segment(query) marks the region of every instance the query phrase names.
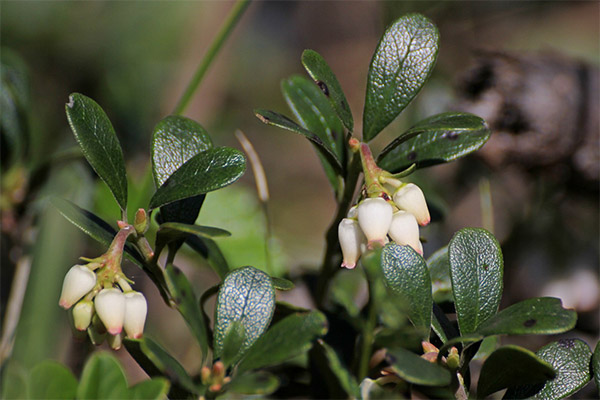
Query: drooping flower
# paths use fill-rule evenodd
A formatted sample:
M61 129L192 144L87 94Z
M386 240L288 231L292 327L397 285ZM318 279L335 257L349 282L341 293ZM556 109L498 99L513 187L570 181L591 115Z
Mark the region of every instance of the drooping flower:
M84 265L73 265L65 276L59 301L59 305L65 309L71 308L70 307L93 289L96 283L96 274Z
M424 226L430 222L430 215L424 195L421 189L416 185L412 183L401 186L393 195L393 201L399 209L404 210L414 215L419 225Z
M94 305L98 316L106 328L109 334L116 335L122 331L125 315L125 297L120 290L113 288L106 288L99 292L94 301Z
M75 328L80 331L85 331L89 326L91 322L94 310L92 300L82 300L77 303L73 308L73 319Z
M143 293L132 291L124 294L125 300L125 309L124 328L128 337L136 339L142 336L147 313L147 303Z
M400 245L409 245L422 256L423 251L419 236L419 227L415 216L407 211L400 210L394 213L388 234L389 234L393 241Z
M355 268L357 262L361 254L361 247L366 243L366 239L356 220L348 218L344 218L340 223L338 227L338 236L343 256L343 261L341 267L351 269Z
M361 229L368 241L368 246L371 247L373 243L379 243L383 246L392 220L393 209L391 205L382 198L369 198L362 201L358 206L358 222Z

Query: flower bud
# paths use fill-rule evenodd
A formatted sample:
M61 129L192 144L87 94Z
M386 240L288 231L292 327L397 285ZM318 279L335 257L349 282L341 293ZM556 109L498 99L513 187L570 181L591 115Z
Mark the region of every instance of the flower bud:
M59 301L59 305L65 309L71 308L70 307L93 289L96 283L96 277L95 273L85 266L81 265L75 265L66 273L63 283L61 295Z
M119 350L122 346L123 340L123 333L120 333L116 335L108 335L107 337L107 341L111 348L111 349L115 350Z
M367 241L359 226L357 221L349 218L344 218L340 223L338 227L338 236L343 256L343 262L341 266L345 268L352 269L354 268L361 254L361 246Z
M419 227L416 219L412 213L400 210L393 214L392 222L390 226L389 233L390 237L399 245L409 245L417 252L422 255L423 253L422 246L419 239Z
M125 314L125 297L120 290L113 288L106 289L103 289L95 298L94 303L97 315L103 323L110 335L118 335L122 330Z
M371 247L372 243L377 242L384 246L385 241L392 219L393 210L391 205L381 198L369 198L362 201L358 206L358 221L361 229L368 241L369 248Z
M92 318L94 309L93 308L93 304L91 300L82 300L75 305L72 310L73 316L73 320L75 328L80 331L85 331L91 323Z
M136 231L137 234L142 235L148 230L150 223L149 225L149 220L147 217L146 211L142 208L138 209L138 210L135 215L134 222L134 227Z
M125 309L124 328L128 337L136 339L142 337L147 311L147 303L145 298L142 293L132 291L124 294L125 300Z
M393 196L393 200L397 207L414 215L419 225L424 226L430 222L430 216L426 201L423 193L417 185L409 183L397 189Z

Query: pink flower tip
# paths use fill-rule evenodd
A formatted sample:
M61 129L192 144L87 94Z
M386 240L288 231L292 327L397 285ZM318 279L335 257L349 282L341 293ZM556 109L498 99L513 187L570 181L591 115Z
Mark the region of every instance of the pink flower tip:
M107 330L109 334L113 335L117 335L121 333L122 331L122 327L113 327L109 329L107 329Z
M353 269L355 268L356 264L357 263L349 263L343 262L341 265L342 268Z

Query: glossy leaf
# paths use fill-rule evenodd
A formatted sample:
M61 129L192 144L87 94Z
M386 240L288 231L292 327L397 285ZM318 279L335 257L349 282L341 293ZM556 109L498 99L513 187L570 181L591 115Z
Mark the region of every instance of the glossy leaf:
M182 394L196 394L200 391L181 364L164 349L158 344L146 336L141 339L125 339L124 342L125 347L130 354L142 368L150 377L165 377L170 381L172 386L170 394L174 392L181 395L176 397L187 397Z
M411 383L426 386L445 386L450 384L451 378L450 372L446 369L438 364L427 361L416 354L402 348L397 348L393 349L388 349L388 358L395 372L403 379Z
M64 217L85 233L108 248L117 232L111 225L94 214L81 208L70 201L56 197L52 197L50 201ZM139 252L129 243L125 243L125 255L137 264L143 266L143 259Z
M452 284L453 294L460 331L462 335L475 332L479 325L497 313L503 289L503 260L500 247L494 236L484 229L476 228L466 228L457 232L449 243L448 250L450 265L450 275Z
M193 237L188 237L185 242L193 249L199 253L208 263L218 275L220 279L224 279L230 269L227 261L220 248L214 240L200 236Z
M596 387L600 392L600 340L596 345L593 355L592 360L592 367L593 375Z
M541 359L532 352L524 348L513 345L510 345L500 348L495 351L487 358L482 367L477 387L477 393L479 398L485 397L497 391L510 387L526 384L538 384L553 379L556 375L555 371L549 363Z
M77 391L78 382L72 372L63 365L55 361L48 360L36 365L31 371L30 380L30 398L35 399L66 399L75 398Z
M191 158L172 174L158 189L151 200L149 208L153 209L175 201L185 199L219 189L232 183L243 175L246 165L245 158L241 152L232 148L222 147L207 150L198 154Z
M404 303L408 305L407 310L409 318L416 327L425 328L429 328L431 324L432 307L433 303L432 297L430 277L424 259L409 246L401 246L394 243L389 243L383 248L381 262L385 285Z
M158 229L163 235L171 237L173 240L179 238L185 237L188 235L197 235L209 238L218 237L226 237L231 236L231 233L223 229L214 227L196 225L173 222L168 222L160 225Z
M273 375L265 371L259 371L238 375L227 385L226 390L229 391L240 394L251 395L262 395L266 396L276 391L279 386L279 380Z
M263 123L285 129L304 136L313 143L318 151L336 171L340 172L342 169L340 162L327 141L325 141L316 134L304 128L285 116L272 111L260 109L255 109L254 113Z
M129 390L129 399L134 400L166 400L169 392L170 382L164 378L153 378L141 382L133 386Z
M293 282L289 280L281 278L273 277L271 277L274 288L278 290L285 291L292 290L295 286Z
M306 70L330 102L345 127L351 132L353 131L353 119L351 111L345 96L339 83L335 75L322 56L313 50L307 49L302 54L302 64Z
M327 330L327 321L324 315L318 311L314 311L306 314L292 314L274 325L261 337L256 342L249 350L238 366L238 372L250 370L280 364L309 350L314 340L326 334Z
M408 105L421 89L431 73L437 57L439 36L437 29L433 23L420 14L409 14L400 18L387 29L380 41L372 59L368 74L365 106L363 116L363 137L365 141L370 141L382 130L397 117L400 112Z
M547 345L538 350L536 354L539 358L549 363L555 371L557 375L553 380L548 381L544 384L520 386L516 388L508 390L503 398L507 399L519 399L528 398L550 400L556 400L565 398L576 392L585 386L591 380L590 363L593 354L586 343L579 339L563 339Z
M333 348L331 347L320 338L315 345L314 349L318 351L314 354L323 363L327 365L328 372L324 379L328 381L328 375L332 375L348 397L353 398L360 398L360 393L359 386L354 377L342 362Z
M240 352L245 340L245 326L239 321L234 320L230 324L223 341L223 347L221 356L221 360L224 364L226 368L236 363L243 354Z
M452 288L450 278L450 271L449 273L450 266L447 245L434 253L427 260L427 264L431 279L433 300L437 303L441 303L447 301L452 301Z
M125 164L121 147L111 122L101 107L93 100L81 94L72 93L65 107L68 120L75 137L80 146L85 157L97 174L108 186L122 210L127 210L127 184Z
M399 172L415 164L417 168L425 167L455 160L471 153L481 148L489 138L491 133L489 128L484 120L474 115L466 113L454 113L450 112L432 116L420 122L402 134L383 149L378 158L378 166L393 173Z
M165 275L167 286L176 304L177 309L183 317L192 333L198 342L202 352L202 362L206 358L208 351L208 338L204 319L198 304L198 300L189 281L183 272L173 265L168 265L165 271Z
M577 319L577 314L574 310L564 309L560 299L546 297L548 298L533 298L514 304L499 312L484 322L477 328L477 332L486 336L501 334L555 334L565 332L573 328Z
M225 335L233 321L239 321L245 329L245 339L240 348L242 355L264 332L270 323L275 307L275 292L269 276L263 272L253 267L243 267L229 273L223 282L219 292L215 314L214 343L214 349L215 357L220 357L223 350Z
M122 399L127 397L128 391L127 381L122 368L117 359L109 353L103 352L99 352L92 355L85 364L77 391L77 399Z

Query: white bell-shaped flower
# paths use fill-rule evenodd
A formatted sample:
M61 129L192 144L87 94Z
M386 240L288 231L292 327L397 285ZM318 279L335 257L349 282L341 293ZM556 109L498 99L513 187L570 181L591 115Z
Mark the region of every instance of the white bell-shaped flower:
M358 222L361 229L368 241L368 246L371 247L372 243L377 242L384 246L385 241L392 219L393 210L392 206L382 198L369 198L362 201L358 206Z
M361 254L361 248L366 243L366 239L356 220L344 217L338 226L338 236L343 256L343 261L341 267L351 269L355 268L357 262Z
M404 210L414 215L419 225L424 226L430 222L430 215L424 195L421 189L416 185L412 183L409 183L397 189L393 196L393 201L399 209Z
M132 291L124 294L125 300L125 311L124 328L128 337L136 339L141 337L143 333L147 312L147 302L143 294L139 292Z
M76 304L73 308L73 320L75 328L80 331L85 331L89 326L91 322L94 310L92 301L88 300L82 300Z
M59 301L59 305L65 309L71 308L70 307L93 289L96 283L96 274L84 265L75 265L66 273L64 280L61 295Z
M358 207L356 204L349 209L347 216L347 218L351 218L356 219L358 214Z
M389 234L393 241L400 245L409 245L417 252L422 255L423 251L421 243L419 239L419 227L416 219L414 215L406 211L400 210L393 214L393 216L389 231Z
M125 314L125 297L120 290L113 288L102 289L95 298L94 305L98 316L106 328L109 334L116 335L122 331Z

